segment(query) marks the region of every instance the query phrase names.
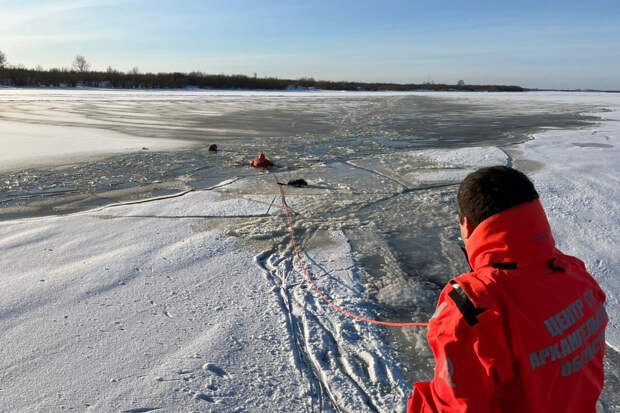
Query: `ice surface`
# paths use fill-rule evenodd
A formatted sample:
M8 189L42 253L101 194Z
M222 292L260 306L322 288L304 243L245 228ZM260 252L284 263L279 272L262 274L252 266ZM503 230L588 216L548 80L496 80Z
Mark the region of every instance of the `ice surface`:
M95 213L108 217L135 217L139 216L158 217L198 217L202 218L217 217L237 217L260 216L278 212L278 208L270 208L276 200L276 195L255 195L251 199L239 198L223 198L220 193L209 191L189 192L181 197L167 198L150 202L120 205L103 209Z
M90 157L109 155L116 153L131 152L139 151L145 147L151 150L167 150L187 146L187 143L168 139L151 139L127 135L110 130L80 127L28 124L0 120L0 172L37 166L47 166L84 160Z
M481 167L497 165L506 165L508 158L505 152L495 147L471 147L451 150L428 150L410 153L412 158L420 158L429 160L438 165L431 170L420 169L404 176L426 184L431 184L462 181L468 174Z
M32 101L36 102L45 101L53 101L82 100L116 102L144 100L149 101L171 101L178 100L199 99L206 96L227 98L232 97L241 97L245 98L270 96L286 98L291 97L340 96L349 93L338 91L306 91L302 92L288 91L263 91L241 90L198 90L194 91L182 90L133 90L105 89L77 89L69 88L65 89L53 88L48 89L32 88L2 88L0 92L0 100L9 102ZM360 96L401 96L410 92L355 92L354 94Z
M0 316L3 322L0 363L0 411L38 410L143 411L149 409L215 411L368 411L402 411L412 380L428 379L434 365L422 329L387 330L354 322L324 305L308 286L293 259L288 231L280 211L279 193L271 175L240 169L240 175L209 191L199 184L176 195L101 208L70 215L0 222ZM539 112L568 113L578 107L611 108L615 111L595 114L609 119L595 126L574 130L547 130L525 144L513 145L515 137L488 135L461 147L478 129L445 144L447 149L422 149L443 138L431 134L402 140L413 129L383 129L402 94L373 107L362 100L342 103L347 112L335 133L346 138L340 141L319 134L297 139L269 140L280 151L278 178L281 182L302 177L311 184L303 190L284 186L304 260L319 287L345 309L370 317L421 321L432 312L436 297L446 280L458 274L463 259L459 252L454 195L459 180L476 167L509 163L528 172L536 182L560 248L583 259L608 294L608 344L618 349L618 235L619 209L618 179L619 99L616 95L551 93L505 94L437 93L429 100L406 99L434 116L434 99L474 105L487 114L478 124L515 114L525 118ZM150 115L136 108L151 104L154 112L170 101L188 111L207 95L216 101L191 110L206 111L220 104L226 113L236 112L244 99L257 99L251 104L277 110L279 100L291 105L290 92L273 94L263 102L264 93L231 93L85 91L76 97L75 91L1 91L0 98L23 106L35 101L56 102L66 110L75 101L88 101L97 108L97 121L117 122L120 112L128 116ZM191 168L162 157L161 169L183 169L180 181L186 185L190 172L204 167L202 158L191 157ZM441 122L462 122L462 109L439 113L439 123L415 126L441 130ZM244 151L224 159L246 165ZM604 399L617 391L617 382L610 378ZM249 143L242 150L255 152L259 144ZM311 108L317 111L327 102L318 99ZM7 183L18 195L23 184ZM139 135L155 126L146 121ZM58 114L58 122L73 122L63 114ZM111 131L94 130L97 139ZM299 94L304 101L320 95ZM77 130L74 124L54 126ZM401 343L398 354L392 346ZM140 160L128 158L127 165Z
M493 141L497 143L515 141L519 134L542 123L546 126L581 122L571 113L578 109L568 102L558 104L543 94L542 104L535 104L539 95L528 94L529 100L516 95L494 94L480 98L481 94L329 92L190 91L155 91L20 89L3 88L0 92L0 149L0 171L45 164L49 165L94 155L135 151L145 147L154 150L192 147L197 141L234 139L234 149L238 151L240 138L249 138L259 146L267 142L286 159L307 158L327 160L344 154L371 153L390 148L429 146L457 146L465 142ZM517 126L510 116L512 112L519 118ZM495 104L497 97L504 100L501 106ZM273 140L284 137L279 143Z

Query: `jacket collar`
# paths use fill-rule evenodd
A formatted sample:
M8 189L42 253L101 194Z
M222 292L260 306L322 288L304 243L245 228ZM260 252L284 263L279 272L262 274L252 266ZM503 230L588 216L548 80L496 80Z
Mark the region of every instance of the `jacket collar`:
M528 266L535 263L548 261L552 258L555 248L555 244L546 215L539 200L535 200L517 206L490 217L478 225L467 242L466 248L471 266L474 270L497 263L515 262L519 268Z

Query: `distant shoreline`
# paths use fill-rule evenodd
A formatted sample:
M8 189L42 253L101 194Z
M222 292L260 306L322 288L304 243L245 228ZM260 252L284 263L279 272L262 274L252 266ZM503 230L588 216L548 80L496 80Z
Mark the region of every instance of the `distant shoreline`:
M409 84L374 82L360 82L316 80L312 78L286 79L271 77L262 78L239 75L207 74L199 72L183 73L125 73L113 70L103 72L99 71L78 71L63 69L40 70L20 68L0 68L0 86L15 87L93 88L113 89L188 89L231 90L248 90L301 91L305 90L348 91L475 91L522 92L529 89L512 85L470 85L461 81L454 85L434 83Z
M250 88L213 88L209 87L199 88L195 87L175 88L145 88L137 87L133 88L111 87L85 86L47 86L43 85L37 86L8 86L4 84L0 84L0 90L4 89L43 90L60 90L125 91L166 91L189 92L196 91L207 92L211 91L222 92L324 92L375 92L379 93L386 92L555 92L578 93L620 93L620 90L580 89L533 89L523 88L519 91L507 90L467 90L445 89L428 89L424 88L407 90L383 89L378 89L374 90L368 89L329 89L307 88L270 89Z

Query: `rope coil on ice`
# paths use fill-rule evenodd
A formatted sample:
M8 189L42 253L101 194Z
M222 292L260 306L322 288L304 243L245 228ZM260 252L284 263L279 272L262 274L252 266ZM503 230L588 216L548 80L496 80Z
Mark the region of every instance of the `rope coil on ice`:
M361 316L350 312L338 306L325 295L317 286L312 279L303 262L297 245L291 218L282 187L279 183L275 174L271 173L272 176L279 190L282 204L282 208L285 214L291 236L291 240L296 258L305 276L321 299L324 301L336 310L358 321L387 326L398 327L424 327L428 326L428 323L418 322L410 322L406 323L398 322L392 322L376 320Z

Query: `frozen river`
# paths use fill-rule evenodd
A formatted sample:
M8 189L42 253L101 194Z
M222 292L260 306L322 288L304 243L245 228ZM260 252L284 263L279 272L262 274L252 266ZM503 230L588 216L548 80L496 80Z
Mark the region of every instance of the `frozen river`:
M0 217L70 212L111 201L164 193L192 186L207 185L223 177L254 174L246 165L259 152L265 152L276 162L280 170L294 170L351 161L370 162L373 156L395 154L418 149L475 146L505 146L527 140L531 134L544 128L569 128L582 126L594 119L580 113L596 111L596 106L549 100L540 102L519 98L487 102L473 101L474 95L460 94L457 100L448 94L349 93L333 92L298 93L224 92L151 92L0 89L0 207ZM221 151L215 156L205 151L210 143L217 143Z
M204 213L193 227L215 229L242 241L244 248L262 257L274 257L290 242L283 219L269 214L275 198L272 177L248 167L249 160L262 151L272 159L280 182L303 177L310 184L306 189L286 188L295 217L295 231L303 249L329 248L332 242L326 234L342 232L350 246L355 265L353 272L361 281L364 312L371 316L392 321L428 320L441 289L448 280L467 269L459 245L455 198L458 183L467 173L480 166L505 164L534 174L546 165L540 159L524 155L522 144L538 134L562 130L582 130L594 127L609 105L605 99L579 98L569 94L383 93L295 92L151 92L0 89L0 221L68 214L118 203L204 190L230 178L234 182L218 190L226 200L249 199L269 205L267 214L214 216ZM425 346L424 329L380 329L382 337L395 348L402 365L402 375L409 381L429 379L434 364L429 350ZM609 404L619 403L613 393L620 389L617 377L610 375L606 395ZM606 141L576 141L575 147L605 149ZM609 348L608 368L617 372L619 365L617 352ZM214 142L221 149L216 155L205 150ZM269 269L273 263L267 258L259 263ZM294 293L298 285L279 286ZM161 218L175 219L174 213Z

